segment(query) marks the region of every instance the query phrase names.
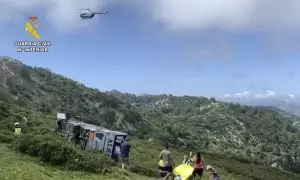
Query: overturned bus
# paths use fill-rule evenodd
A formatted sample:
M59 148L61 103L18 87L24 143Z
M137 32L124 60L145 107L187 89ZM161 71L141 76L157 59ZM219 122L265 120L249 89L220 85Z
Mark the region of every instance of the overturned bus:
M120 154L120 146L124 139L127 138L127 134L122 132L117 131L113 131L105 129L99 126L82 122L74 118L67 120L62 113L57 113L57 130L63 134L67 138L77 146L80 146L80 148L88 150L98 150L103 152L108 155L112 159L118 161Z

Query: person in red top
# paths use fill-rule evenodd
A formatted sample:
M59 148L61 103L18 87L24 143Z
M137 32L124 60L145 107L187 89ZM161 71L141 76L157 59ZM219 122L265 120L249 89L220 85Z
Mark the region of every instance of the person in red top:
M194 166L193 175L192 173L193 177L199 176L202 177L204 168L205 168L205 164L203 158L202 160L200 152L197 152L195 161Z

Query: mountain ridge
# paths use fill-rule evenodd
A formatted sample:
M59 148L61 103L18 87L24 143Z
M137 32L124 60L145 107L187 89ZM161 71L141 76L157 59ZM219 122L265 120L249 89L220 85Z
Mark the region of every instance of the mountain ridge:
M86 87L82 84L49 71L44 68L31 67L6 57L0 59L0 84L1 88L0 99L35 109L47 115L59 111L67 113L69 116L76 115L83 117L84 121L110 128L124 131L144 139L151 138L178 146L210 152L219 153L245 159L270 166L274 163L286 170L299 172L300 163L300 152L299 147L300 129L293 123L299 121L299 117L289 116L272 108L243 106L243 105L218 101L214 98L186 96L160 95L146 95L140 96L116 91L106 92L101 92L95 89Z
M300 99L296 97L296 98L277 97L269 98L259 98L245 97L242 97L238 98L218 98L222 101L238 103L246 105L259 106L273 106L283 110L291 113L295 115L300 116Z

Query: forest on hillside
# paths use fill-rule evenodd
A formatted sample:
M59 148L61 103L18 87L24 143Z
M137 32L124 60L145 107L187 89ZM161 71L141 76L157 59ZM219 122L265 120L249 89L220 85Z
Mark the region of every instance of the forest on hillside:
M80 116L84 121L92 123L108 128L115 129L127 132L137 137L145 139L151 138L157 141L164 142L166 141L174 145L207 152L224 154L248 161L270 165L276 163L278 167L296 172L300 172L300 131L295 122L300 122L299 118L274 108L244 106L236 104L217 101L213 98L184 96L180 97L170 95L150 96L152 95L139 96L121 93L116 91L108 92L101 92L97 89L89 88L80 83L52 72L44 68L32 67L27 66L18 61L5 57L0 60L0 88L0 100L8 103L12 103L38 111L44 114L54 114L58 112L65 112L69 116Z

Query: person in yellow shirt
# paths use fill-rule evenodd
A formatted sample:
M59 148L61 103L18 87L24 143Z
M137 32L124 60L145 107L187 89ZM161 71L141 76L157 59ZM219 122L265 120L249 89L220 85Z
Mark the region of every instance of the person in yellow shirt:
M15 135L20 135L21 133L21 128L19 123L17 123L19 122L15 123L15 127L14 132Z

